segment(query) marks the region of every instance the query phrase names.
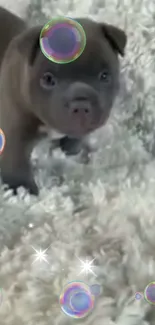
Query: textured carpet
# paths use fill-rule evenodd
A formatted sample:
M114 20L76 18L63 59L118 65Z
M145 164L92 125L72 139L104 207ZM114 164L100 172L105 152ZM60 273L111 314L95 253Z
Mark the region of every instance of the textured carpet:
M13 197L9 191L5 193L0 188L0 285L3 297L0 309L0 325L67 325L76 323L87 325L155 325L155 308L143 299L136 301L134 297L137 291L143 292L147 284L155 280L155 163L154 159L155 81L155 47L154 43L155 27L155 6L153 1L139 0L134 1L128 0L102 0L72 1L54 0L44 4L40 1L31 3L19 1L15 3L11 0L4 1L0 0L0 4L23 16L28 17L32 23L57 14L72 16L77 15L88 15L98 20L114 23L124 28L128 34L128 44L125 58L122 62L122 86L120 94L106 127L93 135L92 140L99 144L98 151L92 154L90 165L83 165L73 159L67 159L60 151L55 151L53 158L49 154L49 142L43 142L35 149L33 156L36 178L40 188L40 197L36 199L28 195L21 188L18 197ZM96 301L95 308L89 316L80 320L76 320L65 315L61 310L59 304L59 296L64 285L75 280L82 280L89 284L99 283L101 287L101 293ZM96 277L92 274L79 274L79 261L77 257L94 259ZM48 263L38 261L34 263L34 251L32 246L36 249L46 249Z

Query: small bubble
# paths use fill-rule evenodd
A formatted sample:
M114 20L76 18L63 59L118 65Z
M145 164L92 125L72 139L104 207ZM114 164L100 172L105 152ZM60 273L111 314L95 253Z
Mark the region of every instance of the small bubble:
M95 285L91 285L90 288L91 294L93 294L95 296L99 296L101 292L101 289L99 284L93 284Z
M136 292L135 294L135 298L136 300L140 300L142 298L142 294L140 292Z

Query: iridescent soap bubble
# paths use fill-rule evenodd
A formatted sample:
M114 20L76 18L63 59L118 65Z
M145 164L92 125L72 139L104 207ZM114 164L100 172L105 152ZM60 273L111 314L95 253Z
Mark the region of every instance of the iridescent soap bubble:
M100 295L101 291L101 288L99 284L94 284L90 286L90 290L92 294L92 295L96 296L96 297Z
M141 300L142 298L142 294L140 292L136 292L135 295L135 299L137 300Z
M152 304L150 305L155 305L155 282L150 282L146 287L144 291L144 297L148 303Z
M73 61L79 58L83 51L86 45L86 35L84 30L82 26L76 20L65 17L58 17L46 23L43 28L40 35L40 47L43 53L49 60L59 64L65 64Z
M71 282L66 285L63 290L63 291L60 296L60 302L61 308L65 314L73 318L83 318L87 316L92 310L94 306L94 297L91 293L88 285L80 281L78 282Z
M0 129L0 153L1 155L3 151L5 146L6 141L5 136L5 135L2 129Z

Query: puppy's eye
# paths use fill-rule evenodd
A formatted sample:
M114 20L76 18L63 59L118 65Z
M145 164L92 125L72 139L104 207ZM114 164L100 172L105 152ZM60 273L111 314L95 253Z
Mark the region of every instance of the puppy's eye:
M99 80L102 82L106 82L106 83L110 81L110 74L107 70L103 70L99 75Z
M44 73L42 77L40 79L40 84L42 88L49 90L53 88L56 84L56 79L51 72L47 72L45 73Z

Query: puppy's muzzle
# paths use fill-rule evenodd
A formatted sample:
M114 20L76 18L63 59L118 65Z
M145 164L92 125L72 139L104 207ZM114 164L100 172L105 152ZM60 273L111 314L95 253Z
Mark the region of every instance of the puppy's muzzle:
M97 97L92 87L84 83L80 82L74 82L69 88L66 95L68 111L70 116L71 120L80 125L87 128L91 124L93 117L93 111L95 106L96 108L97 104Z

